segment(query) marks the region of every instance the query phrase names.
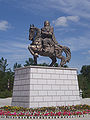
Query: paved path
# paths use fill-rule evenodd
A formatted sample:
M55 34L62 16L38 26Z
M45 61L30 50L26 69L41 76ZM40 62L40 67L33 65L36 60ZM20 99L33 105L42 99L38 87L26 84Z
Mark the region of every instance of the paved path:
M90 105L90 98L84 98L86 99L81 99L81 104L85 104Z
M11 105L12 98L1 99L0 97L0 107L7 105Z
M62 118L60 119L61 118L57 119L45 119L48 120L90 120L90 116L85 117L75 118ZM10 119L6 118L0 118L0 120L34 120L32 119L12 119L8 118ZM33 119L36 120L46 120L44 119Z
M1 99L0 97L0 107L7 105L11 105L12 98ZM86 104L90 105L90 98L84 98L86 99L81 99L81 104Z

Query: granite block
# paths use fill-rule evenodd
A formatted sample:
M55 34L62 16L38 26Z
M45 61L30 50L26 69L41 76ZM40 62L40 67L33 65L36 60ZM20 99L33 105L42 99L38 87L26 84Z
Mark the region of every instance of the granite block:
M32 101L37 102L44 101L43 98L44 97L40 97L36 96L38 97L32 97L35 99Z
M50 101L52 101L52 96L45 96L43 97L45 102Z
M34 90L43 90L43 85L37 85L39 84L35 85L32 86L34 86Z
M30 91L30 96L39 96L39 91ZM41 91L40 90L40 92L41 92Z
M68 79L68 75L64 74L66 75L62 74L62 76L60 73L60 79Z
M71 91L65 91L65 95L73 95L73 92Z
M60 96L54 96L52 97L54 102L56 101L60 101Z
M55 91L57 92L57 96L65 95L65 91Z
M48 95L53 95L54 96L55 95L56 97L57 93L56 91L48 91Z
M68 90L68 85L62 85L60 86L62 91L63 90L65 90L63 91Z
M55 106L79 104L80 102L79 91L77 75L77 69L73 68L64 68L54 67L36 66L26 66L28 67L24 67L16 69L15 72L14 84L13 91L12 105L15 106L32 107L47 107Z
M61 101L68 101L69 100L69 96L67 95L68 96L63 95L65 96L61 96Z
M46 82L46 83L51 85L52 84L56 84L56 80L52 80L48 79Z
M48 107L48 103L46 102L39 102L38 105L40 107L46 107L44 106Z
M47 96L47 94L48 96L47 91L39 91L39 96Z
M56 80L55 83L58 84L64 84L65 83L64 80L58 79L60 80Z
M54 90L60 90L60 85L51 85L53 91Z
M51 85L42 85L42 89L45 90L51 90Z

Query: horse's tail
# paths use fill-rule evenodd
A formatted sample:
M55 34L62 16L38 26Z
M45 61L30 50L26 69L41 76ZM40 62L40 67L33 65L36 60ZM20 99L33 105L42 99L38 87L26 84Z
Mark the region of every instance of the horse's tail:
M70 61L71 57L71 52L69 48L65 46L63 46L63 51L65 52L66 56L66 57L65 61L68 62Z

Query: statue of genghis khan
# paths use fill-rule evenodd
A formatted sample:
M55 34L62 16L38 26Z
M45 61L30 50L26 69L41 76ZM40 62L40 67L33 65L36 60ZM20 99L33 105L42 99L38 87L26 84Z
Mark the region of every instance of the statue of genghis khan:
M44 22L44 26L45 27L41 28L41 30L33 25L30 25L29 34L29 40L33 41L32 42L28 47L29 51L30 51L34 58L34 63L37 64L37 59L38 55L45 56L46 56L52 59L52 64L51 62L50 66L54 66L56 62L56 58L62 59L61 60L60 66L63 67L66 62L69 62L71 58L71 53L69 48L65 46L59 45L57 41L56 40L54 33L53 28L54 27L50 26L50 22L48 21L46 21ZM66 56L64 57L62 54L62 52L65 52Z
M46 21L44 22L44 26L45 27L41 28L41 36L43 39L48 38L52 39L52 40L54 44L58 44L55 38L53 28L54 27L50 26L50 22L48 21Z

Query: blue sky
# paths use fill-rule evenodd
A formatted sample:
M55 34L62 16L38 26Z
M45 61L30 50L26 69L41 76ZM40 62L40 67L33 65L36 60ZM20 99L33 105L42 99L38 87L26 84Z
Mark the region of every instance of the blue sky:
M7 67L13 67L13 66L15 62L20 63L23 65L28 58L33 56L28 52L27 46L31 43L28 39L29 28L30 24L34 24L35 26L39 28L43 27L43 23L45 20L49 20L51 24L54 28L54 32L57 40L59 44L64 45L70 47L72 55L72 56L71 60L69 64L66 64L70 67L73 67L78 68L79 71L83 65L87 65L90 64L90 0L0 0L0 58L3 57L7 59L8 61L9 66ZM50 63L51 61L49 58L40 56L38 59L38 63L47 62L45 63ZM60 61L58 58L58 63L60 63Z

